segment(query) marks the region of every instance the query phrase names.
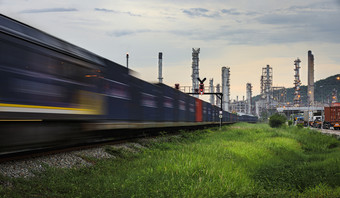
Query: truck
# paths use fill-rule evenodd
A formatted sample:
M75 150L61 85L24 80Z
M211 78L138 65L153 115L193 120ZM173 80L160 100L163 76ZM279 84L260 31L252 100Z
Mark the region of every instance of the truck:
M327 107L324 108L324 117L323 128L327 129L331 129L338 130L340 129L340 103L332 103L331 106Z
M323 120L322 122L322 116L313 116L313 120L310 125L315 128L321 128Z
M318 128L320 128L322 124L322 115L319 113L311 111L304 111L304 118L303 116L304 122L304 126L308 126Z
M294 119L294 125L304 124L304 117L302 116L296 116Z

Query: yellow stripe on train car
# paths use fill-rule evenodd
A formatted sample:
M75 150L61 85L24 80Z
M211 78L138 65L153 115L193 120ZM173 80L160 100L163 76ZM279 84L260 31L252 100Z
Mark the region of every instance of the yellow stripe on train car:
M0 112L15 112L34 113L47 113L66 114L97 114L98 112L94 110L81 108L58 107L52 106L48 106L30 105L16 104L0 103Z

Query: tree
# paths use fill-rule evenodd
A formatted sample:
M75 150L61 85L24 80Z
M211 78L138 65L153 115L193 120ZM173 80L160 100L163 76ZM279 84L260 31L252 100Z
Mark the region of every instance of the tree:
M272 128L276 128L281 127L284 123L285 125L286 119L287 118L283 115L281 115L277 113L275 114L271 116L270 116L269 120L269 124Z

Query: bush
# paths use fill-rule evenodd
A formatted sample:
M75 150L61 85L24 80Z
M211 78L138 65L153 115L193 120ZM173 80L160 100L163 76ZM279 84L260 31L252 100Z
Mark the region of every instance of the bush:
M293 123L293 121L291 120L288 121L288 126L291 126Z
M277 128L282 126L286 121L286 117L277 113L273 115L272 115L269 120L269 125L273 128Z

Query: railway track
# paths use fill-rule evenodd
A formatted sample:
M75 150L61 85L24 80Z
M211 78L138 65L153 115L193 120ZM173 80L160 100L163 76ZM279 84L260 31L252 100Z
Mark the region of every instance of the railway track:
M149 143L157 140L156 136L163 135L165 130L158 129L157 131L152 131L147 135L136 137L130 137L112 140L100 141L90 143L82 145L73 146L60 148L35 150L3 156L0 159L0 171L3 176L14 177L31 177L40 172L45 170L46 165L48 166L62 168L71 168L78 167L91 166L96 162L92 160L94 159L113 158L117 156L109 154L106 150L112 148L126 149L130 152L138 152L143 147ZM177 136L180 130L176 129L170 130L166 130L166 134L171 135L172 138ZM164 136L164 138L169 138L170 136Z
M56 122L48 126L43 126L43 127L30 123L29 124L25 123L25 126L16 126L16 129L11 128L8 131L12 134L2 132L2 135L8 134L7 139L8 140L14 139L12 142L1 142L0 157L0 163L13 160L18 160L65 152L76 150L86 149L111 144L119 144L131 141L134 141L139 138L151 137L155 137L160 134L169 133L177 133L181 130L195 130L208 127L219 126L215 123L197 125L175 126L155 127L153 128L149 127L143 128L139 127L122 129L116 128L112 128L108 130L98 130L103 129L102 123L98 126L91 124L91 127L97 127L97 130L86 131L74 133L71 129L77 129L73 123L70 127L63 126L62 128L57 128L60 130L65 129L65 131L58 131L56 134ZM21 137L14 132L17 130L21 130L18 133L22 134L22 130L28 130L23 134L28 134L28 137ZM71 138L67 133L72 132L73 136ZM62 123L57 123L57 127ZM11 123L10 127L15 126ZM78 133L78 136L73 135Z

